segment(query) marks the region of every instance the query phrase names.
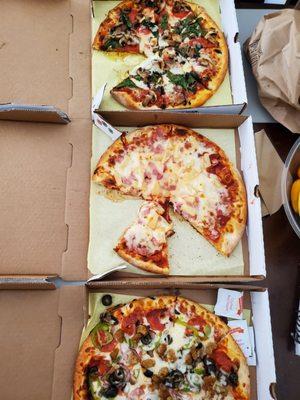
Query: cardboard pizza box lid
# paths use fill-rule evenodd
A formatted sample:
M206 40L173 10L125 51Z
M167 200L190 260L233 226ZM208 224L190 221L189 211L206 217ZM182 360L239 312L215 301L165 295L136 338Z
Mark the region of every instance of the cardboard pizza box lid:
M83 326L87 316L87 296L90 289L83 286L65 286L56 290L0 290L1 310L0 309L1 349L2 361L5 366L0 372L0 383L2 390L2 396L7 400L28 400L33 398L42 398L46 400L63 400L71 398L73 369L78 349L79 341ZM251 298L245 286L234 286L235 289L243 289L245 293L245 306L252 309L255 332L258 363L256 369L251 368L252 390L251 400L270 400L276 398L269 393L270 386L274 389L276 378L275 373L269 314L268 293L261 288L251 287ZM216 299L216 289L222 285L195 285L191 288L182 289L177 286L167 289L150 289L151 294L171 293L180 294L208 304L213 304ZM131 290L138 295L147 295L150 290L141 285ZM122 285L118 288L105 286L96 291L122 291ZM7 384L16 373L17 368L18 385ZM232 287L225 285L226 289Z
M2 212L0 261L0 274L37 274L60 275L68 279L86 279L86 252L88 237L88 201L90 170L91 134L90 61L91 15L89 2L72 0L58 2L46 1L41 3L31 0L22 3L5 0L1 3L0 36L1 67L6 72L0 76L0 118L1 178L3 193L0 202ZM73 225L78 226L78 232L74 232ZM10 120L31 122L12 122Z

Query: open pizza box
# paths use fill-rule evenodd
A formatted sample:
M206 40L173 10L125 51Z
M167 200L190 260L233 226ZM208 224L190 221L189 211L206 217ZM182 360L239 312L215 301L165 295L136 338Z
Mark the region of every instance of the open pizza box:
M89 293L101 292L107 294L125 293L135 296L142 296L164 294L182 295L205 305L215 305L219 285L213 284L197 284L174 282L167 287L156 279L149 282L125 282L110 276L103 281L90 283L85 286L65 286L55 290L42 290L49 288L45 285L34 286L23 283L22 290L15 282L7 286L1 285L2 289L11 290L0 290L1 308L0 314L1 348L2 365L6 367L1 369L0 382L3 397L7 400L39 398L57 400L71 399L72 388L73 370L79 346L81 334L88 317L88 301ZM276 380L269 308L268 292L262 288L251 286L226 285L225 288L244 291L244 309L250 310L255 339L256 366L250 366L251 388L251 400L268 400L275 399L275 384ZM11 378L17 374L17 384L12 384Z
M59 2L49 0L39 3L30 0L22 3L5 0L2 5L0 30L1 42L2 68L7 72L0 76L1 93L0 97L1 167L2 196L0 201L2 216L0 232L1 242L0 250L1 254L0 273L3 277L11 275L8 279L22 275L59 276L67 280L85 280L101 272L87 272L87 257L89 238L89 205L92 147L91 95L91 11L89 1L64 0ZM104 112L103 116L116 126L137 126L141 120L145 123L172 122L193 127L228 128L239 130L240 138L237 142L237 159L243 172L248 194L249 214L247 231L245 235L245 254L243 271L237 274L197 275L192 279L199 281L238 281L264 278L265 274L262 231L259 200L256 194L258 182L251 120L240 116L150 112ZM35 28L34 35L32 29L33 24ZM239 155L239 145L242 151Z
M234 0L191 0L205 8L207 12L221 28L225 36L227 42L229 55L228 68L228 72L221 86L217 91L203 106L191 109L182 109L181 112L197 112L207 114L241 114L246 107L247 103L247 99L240 45L238 38L239 33ZM125 107L117 103L109 94L110 89L121 81L129 71L143 60L142 56L135 56L137 55L116 58L103 52L92 51L92 91L94 97L103 84L107 84L104 100L101 106L101 111L125 111ZM104 20L109 10L116 6L119 1L95 0L92 3L92 31L93 37L97 30L100 22Z
M93 234L92 227L100 214L89 213L90 187L92 191L96 185L90 182L91 168L92 127L90 120L78 119L67 125L59 124L1 121L0 128L8 150L3 156L2 178L5 183L5 196L1 198L3 214L1 229L1 255L0 272L3 279L18 279L19 275L37 275L58 276L66 280L79 280L96 279L114 267L123 266L122 258L109 264L113 246L109 248L109 256L107 264L95 265L88 260L88 248L93 239L97 249L105 238L104 234L99 236ZM219 255L214 250L215 263L197 243L202 239L198 234L193 238L197 252L203 254L202 264L186 252L188 268L171 270L170 276L157 278L165 282L181 276L183 280L193 282L228 282L255 281L265 278L265 265L260 200L257 194L258 181L251 118L240 116L197 115L158 113L104 113L105 118L113 124L118 123L124 128L137 126L142 118L143 125L167 122L179 123L206 132L207 127L218 132L229 129L234 143L237 164L243 175L248 197L248 222L243 238L238 249L229 258ZM146 278L140 270L128 268L120 273L123 277L132 276L142 280ZM117 234L123 230L116 230L114 223L100 220L100 227L104 226L108 233L115 230ZM187 237L183 235L180 238L183 256ZM112 202L122 213L124 205ZM209 269L204 266L209 262Z

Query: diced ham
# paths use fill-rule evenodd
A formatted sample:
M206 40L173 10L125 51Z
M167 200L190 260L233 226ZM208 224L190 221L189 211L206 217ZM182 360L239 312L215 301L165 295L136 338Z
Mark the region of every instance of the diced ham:
M142 387L138 387L136 388L128 394L128 399L131 400L135 400L140 397L144 395L144 388Z

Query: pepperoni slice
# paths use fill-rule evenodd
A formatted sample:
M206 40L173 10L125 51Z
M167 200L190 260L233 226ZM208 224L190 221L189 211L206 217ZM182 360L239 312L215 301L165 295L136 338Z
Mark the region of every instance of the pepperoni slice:
M151 30L148 28L144 26L140 26L138 29L138 33L141 34L147 35L151 33Z
M110 365L108 360L101 356L97 356L97 358L93 359L89 365L89 367L96 367L98 368L98 372L100 376L104 375L110 368Z
M126 46L122 47L122 51L132 53L138 53L139 51L139 45L124 45Z
M235 365L224 351L219 349L217 349L213 352L212 356L218 367L223 369L226 372L230 372Z
M133 8L132 7L131 11L128 16L129 16L129 19L132 24L135 22L137 14L137 10Z
M173 14L176 18L181 19L185 18L190 12L191 11L186 10L188 11L182 11L175 13L174 11Z
M122 322L121 323L121 329L130 336L134 335L136 330L136 324L137 322L142 320L142 311L140 310L135 310L135 311L131 313L131 314L123 318Z
M114 338L110 343L107 344L102 346L101 349L101 351L106 352L110 352L108 353L112 352L115 348L117 344L117 342Z
M204 326L206 325L206 321L200 316L194 316L196 317L192 317L187 323L189 325L194 326L201 330L203 330Z
M204 48L212 48L217 46L208 40L202 37L198 37L198 38L191 39L189 42L189 45L194 45L199 44Z
M149 311L146 315L146 317L149 323L152 330L156 330L160 331L164 330L165 326L165 325L160 322L160 319L164 316L166 309L157 309Z

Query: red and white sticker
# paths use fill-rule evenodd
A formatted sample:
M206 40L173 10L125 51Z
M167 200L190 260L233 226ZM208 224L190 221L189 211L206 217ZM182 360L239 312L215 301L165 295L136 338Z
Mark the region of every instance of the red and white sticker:
M217 302L214 311L216 315L222 316L234 319L243 319L243 292L225 289L220 288L218 291Z
M230 333L233 337L239 346L242 350L246 358L251 357L252 355L252 347L250 341L250 337L247 322L246 320L231 320L233 321L228 321L228 325L230 328Z

